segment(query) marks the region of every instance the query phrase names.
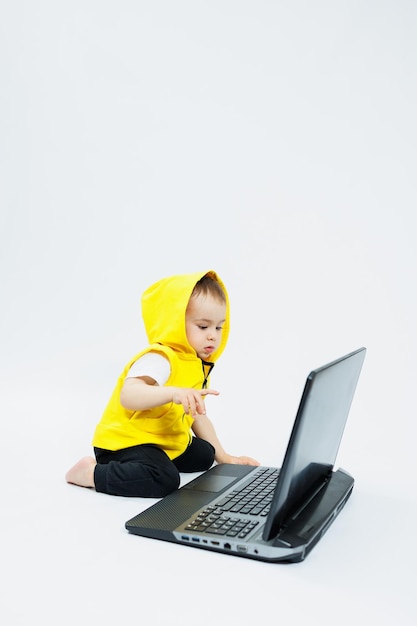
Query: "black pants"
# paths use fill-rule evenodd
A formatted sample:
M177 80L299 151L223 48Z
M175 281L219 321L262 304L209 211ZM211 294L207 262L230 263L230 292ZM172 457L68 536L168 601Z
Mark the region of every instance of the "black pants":
M193 437L191 443L183 454L171 461L165 452L155 445L145 444L131 447L116 451L111 451L99 448L94 448L97 464L95 468L94 477L96 491L113 495L136 497L143 497L160 498L178 489L180 482L180 472L195 472L204 471L210 468L214 461L215 451L212 445L205 440Z

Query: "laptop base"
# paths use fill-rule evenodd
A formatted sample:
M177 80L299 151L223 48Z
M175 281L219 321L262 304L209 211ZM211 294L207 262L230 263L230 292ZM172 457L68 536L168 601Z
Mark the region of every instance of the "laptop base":
M262 540L262 528L246 540L231 540L226 537L216 537L201 533L191 533L184 530L190 517L195 514L197 502L201 509L213 501L213 492L205 490L208 484L216 485L223 477L229 477L232 484L253 471L253 466L218 465L126 522L125 527L130 533L141 536L238 556L271 562L294 563L302 561L313 548L330 526L341 510L351 494L354 484L354 479L342 469L333 472L328 482L300 513L289 520L276 536L268 541ZM230 488L229 484L217 492L219 496Z

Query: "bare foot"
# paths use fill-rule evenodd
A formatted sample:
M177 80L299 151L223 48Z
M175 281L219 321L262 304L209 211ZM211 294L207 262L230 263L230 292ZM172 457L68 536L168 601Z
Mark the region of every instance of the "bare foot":
M94 478L94 469L96 465L96 460L92 457L84 457L79 461L66 473L65 478L67 482L73 484L84 487L93 488L95 487Z

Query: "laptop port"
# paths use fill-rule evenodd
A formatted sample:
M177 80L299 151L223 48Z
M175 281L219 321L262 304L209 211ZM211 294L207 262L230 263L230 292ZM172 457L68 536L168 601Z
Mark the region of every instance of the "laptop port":
M230 550L231 550L231 544L229 543L225 543L224 546L225 549Z
M247 546L241 545L237 545L237 551L239 552L246 553L248 550Z
M185 541L189 541L189 537L187 536L183 536L185 535L181 536L181 539Z
M192 542L196 542L196 543L200 542L200 539L197 537L193 537L191 538Z

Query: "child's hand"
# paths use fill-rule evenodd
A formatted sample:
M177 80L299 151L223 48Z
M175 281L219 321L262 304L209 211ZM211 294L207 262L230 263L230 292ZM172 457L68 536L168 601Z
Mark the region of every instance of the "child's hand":
M258 461L250 457L244 456L239 456L239 457L231 455L227 455L227 460L221 461L225 463L236 464L255 466L259 466L260 464Z
M173 393L173 402L176 404L182 404L185 413L192 415L198 414L205 415L204 395L205 396L209 394L214 395L219 395L218 391L211 389L203 389L181 388L174 388Z

